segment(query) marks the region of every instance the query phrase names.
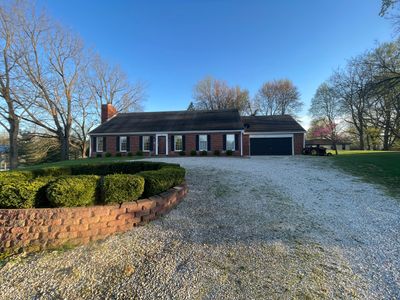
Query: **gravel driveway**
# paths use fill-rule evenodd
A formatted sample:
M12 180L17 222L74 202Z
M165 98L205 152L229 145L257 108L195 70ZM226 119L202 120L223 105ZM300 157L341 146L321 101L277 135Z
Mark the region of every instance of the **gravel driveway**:
M308 157L263 157L247 159L227 158L197 158L171 158L166 161L180 163L187 168L187 176L190 192L183 202L165 217L150 224L90 245L63 251L57 251L17 257L0 269L0 299L131 299L294 299L337 298L400 299L400 202L385 195L378 189L332 168L329 159Z

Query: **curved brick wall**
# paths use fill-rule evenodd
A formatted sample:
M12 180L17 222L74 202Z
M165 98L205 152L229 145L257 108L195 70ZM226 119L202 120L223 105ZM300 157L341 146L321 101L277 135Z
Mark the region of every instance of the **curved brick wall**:
M28 252L58 247L64 244L73 245L85 244L91 241L102 239L114 233L123 232L153 220L166 213L180 202L188 192L186 184L182 184L156 196L134 202L123 203L120 207L116 205L84 207L66 208L22 209L0 209L0 252L10 254L24 250Z

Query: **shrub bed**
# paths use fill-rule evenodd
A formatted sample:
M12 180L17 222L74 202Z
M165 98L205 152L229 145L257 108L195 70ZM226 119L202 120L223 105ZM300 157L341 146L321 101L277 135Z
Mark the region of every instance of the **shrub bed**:
M30 179L24 174L18 174L18 172L11 172L14 174L6 176L2 175L0 179L0 208L30 208L37 207L41 206L40 200L44 194L43 190L47 185L50 182L55 179L52 177L39 177L35 179Z
M136 200L142 196L147 197L163 192L174 186L183 183L186 171L177 164L171 164L160 162L115 162L95 164L85 164L74 166L32 168L20 171L0 172L0 208L62 207L85 206L96 204L119 203Z

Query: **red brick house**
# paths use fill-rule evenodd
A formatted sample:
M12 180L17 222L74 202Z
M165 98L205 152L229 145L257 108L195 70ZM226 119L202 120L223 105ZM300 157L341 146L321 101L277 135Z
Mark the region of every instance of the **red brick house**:
M134 154L141 150L146 156L177 156L182 150L188 154L193 150L198 152L207 151L211 156L216 149L223 155L228 149L236 156L263 155L290 155L301 154L305 139L305 131L299 123L289 115L277 116L252 116L240 117L238 110L190 111L150 112L118 113L112 105L108 104L102 106L102 124L90 132L91 145L90 150L90 156L97 156L108 152L113 155L117 153L126 154L130 152Z

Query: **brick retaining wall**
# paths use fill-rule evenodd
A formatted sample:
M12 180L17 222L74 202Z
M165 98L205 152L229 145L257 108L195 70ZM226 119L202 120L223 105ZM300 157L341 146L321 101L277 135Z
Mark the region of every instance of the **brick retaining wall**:
M25 209L0 209L0 252L9 254L24 251L28 252L59 247L64 244L73 245L79 245L104 238L115 233L126 231L155 219L166 213L178 204L188 192L187 185L182 184L156 196L134 202L127 202L120 205L94 206L90 207Z

